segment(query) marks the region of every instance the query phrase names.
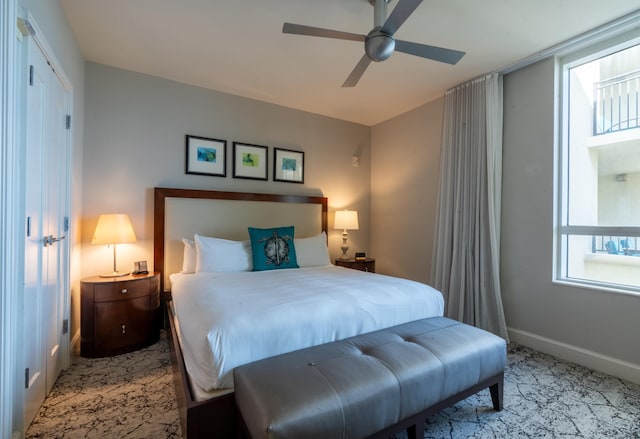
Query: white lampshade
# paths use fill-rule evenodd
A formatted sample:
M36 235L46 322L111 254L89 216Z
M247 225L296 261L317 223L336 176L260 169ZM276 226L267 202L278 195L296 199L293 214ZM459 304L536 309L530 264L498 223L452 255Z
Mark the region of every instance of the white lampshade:
M99 218L91 243L94 244L119 244L136 242L136 237L130 220L127 214L102 214Z
M334 229L351 230L356 230L359 228L358 221L358 215L357 211L341 210L335 212Z
M101 274L100 277L116 277L128 275L130 272L121 272L117 271L116 258L116 245L119 244L136 242L135 234L131 223L127 214L102 214L99 218L92 240L92 244L102 244L113 245L113 271L109 273Z

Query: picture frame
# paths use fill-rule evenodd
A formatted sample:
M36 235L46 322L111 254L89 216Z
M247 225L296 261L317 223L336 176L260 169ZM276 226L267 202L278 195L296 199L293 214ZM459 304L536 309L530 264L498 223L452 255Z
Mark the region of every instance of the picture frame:
M202 137L187 134L185 141L186 158L185 161L185 174L203 175L226 177L226 158L227 144L226 140Z
M259 145L237 142L233 142L233 178L261 180L268 180L268 147Z
M273 173L273 181L298 183L303 184L304 182L304 152L280 148L274 148Z
M132 274L136 275L137 274L148 274L148 272L147 261L135 261L134 264L134 269L132 273Z

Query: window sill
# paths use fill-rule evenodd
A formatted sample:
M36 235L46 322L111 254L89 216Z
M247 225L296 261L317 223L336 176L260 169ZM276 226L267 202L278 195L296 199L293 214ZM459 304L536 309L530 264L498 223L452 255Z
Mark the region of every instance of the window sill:
M584 257L584 262L595 262L604 264L615 265L635 266L640 267L640 255L635 256L620 254L591 253L586 253Z
M572 279L554 279L551 283L576 288L594 290L605 293L612 294L618 294L636 297L640 299L640 289L634 289L630 286L629 289L620 286L608 284L592 282L586 280Z

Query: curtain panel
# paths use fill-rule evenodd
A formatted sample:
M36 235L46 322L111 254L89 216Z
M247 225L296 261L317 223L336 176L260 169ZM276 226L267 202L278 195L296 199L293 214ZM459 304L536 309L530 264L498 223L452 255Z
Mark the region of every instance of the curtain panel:
M508 340L501 295L499 263L502 162L502 77L496 73L450 89L445 96L439 195L431 277L434 286L444 294L446 303L445 314L450 318L485 329Z

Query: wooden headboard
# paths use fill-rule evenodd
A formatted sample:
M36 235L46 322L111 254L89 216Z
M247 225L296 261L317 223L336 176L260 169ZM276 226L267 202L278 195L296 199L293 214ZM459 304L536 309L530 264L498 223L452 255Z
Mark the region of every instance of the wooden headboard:
M182 238L192 238L195 233L227 239L240 240L248 239L247 227L272 227L294 225L299 238L313 236L323 231L327 232L327 197L295 195L285 195L163 188L154 188L154 270L162 272L161 281L161 291L167 291L169 274L180 271L183 252Z

